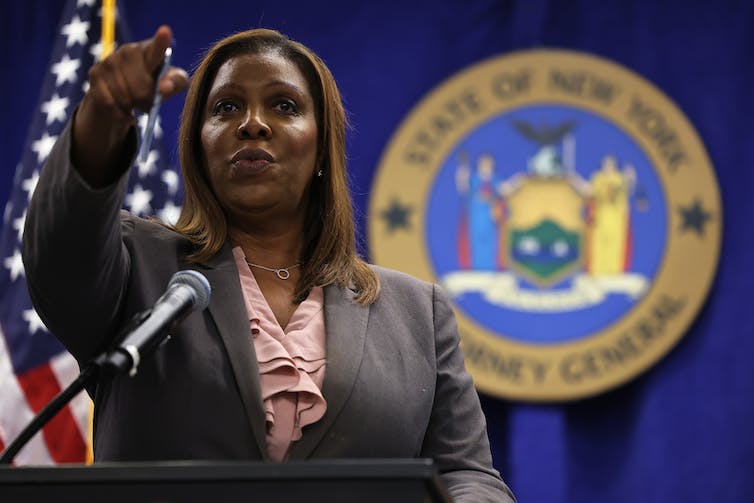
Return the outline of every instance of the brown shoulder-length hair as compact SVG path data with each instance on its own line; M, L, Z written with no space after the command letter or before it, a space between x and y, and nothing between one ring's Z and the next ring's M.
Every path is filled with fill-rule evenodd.
M181 119L178 150L185 189L185 197L180 216L174 229L191 240L197 248L188 260L200 262L209 259L221 249L227 238L228 230L226 217L211 187L204 163L200 135L208 94L218 70L226 61L241 54L275 52L297 65L308 83L314 103L318 131L317 170L322 169L323 176L314 178L309 188L310 194L305 226L305 243L302 258L302 271L296 294L296 302L303 302L311 288L335 284L357 290L356 301L367 306L375 301L379 292L379 282L373 270L357 255L352 207L346 174L345 143L346 118L339 92L332 74L322 60L306 47L273 30L265 29L252 29L222 39L209 49L194 73L187 95Z

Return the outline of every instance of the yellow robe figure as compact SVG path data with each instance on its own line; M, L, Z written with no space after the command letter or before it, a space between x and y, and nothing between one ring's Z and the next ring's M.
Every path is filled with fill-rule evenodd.
M601 168L592 176L591 183L593 194L593 211L591 228L589 272L594 275L611 275L624 273L628 242L629 208L629 196L632 186L632 177L624 175L617 168L615 159L609 156L604 158Z

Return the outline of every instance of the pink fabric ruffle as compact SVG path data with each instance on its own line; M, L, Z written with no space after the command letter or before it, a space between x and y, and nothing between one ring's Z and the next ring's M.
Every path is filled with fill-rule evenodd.
M324 297L322 288L314 288L305 301L299 305L285 328L281 328L263 295L246 261L242 249L236 246L233 251L240 278L245 303L248 313L254 346L259 366L261 391L267 426L267 444L270 457L277 461L285 460L291 444L302 437L302 428L319 420L326 412L326 403L320 389L323 383L326 364L326 337L323 311Z

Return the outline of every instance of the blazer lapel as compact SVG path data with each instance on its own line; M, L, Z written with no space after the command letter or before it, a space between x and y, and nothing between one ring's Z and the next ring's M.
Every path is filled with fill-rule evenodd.
M301 439L292 446L290 453L290 459L301 459L309 457L328 431L343 408L354 385L364 352L369 308L353 302L354 292L350 289L332 285L324 288L324 298L326 341L326 357L327 361L322 393L327 403L325 415L317 422L305 428Z
M209 268L204 272L212 288L210 303L208 309L216 325L227 352L244 407L262 459L269 459L266 444L265 417L262 403L258 364L251 337L247 313L244 303L238 273L229 243L226 243L220 252L204 264Z

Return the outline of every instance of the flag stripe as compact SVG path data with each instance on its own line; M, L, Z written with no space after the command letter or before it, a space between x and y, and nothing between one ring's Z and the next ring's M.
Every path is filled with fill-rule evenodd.
M25 426L32 420L33 414L17 381L17 377L14 373L6 348L4 336L0 330L0 398L2 402L0 406L0 435L6 445L11 443ZM52 460L41 433L37 433L17 455L15 459L16 464L51 464Z
M84 390L71 400L69 407L75 419L82 438L89 440L91 427L90 422L91 417L90 410L92 406L92 402L87 393ZM58 355L50 360L50 365L59 383L70 383L78 376L79 372L78 362L68 353L66 352Z
M67 462L79 462L85 457L86 449L85 441L80 432L70 408L64 406L47 424L42 430L44 438L53 459L56 463ZM18 376L18 381L34 413L37 414L46 405L61 391L61 387L49 364L45 364Z

